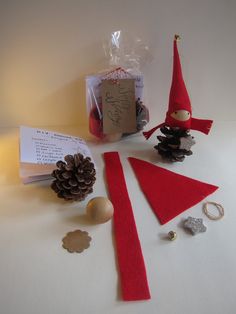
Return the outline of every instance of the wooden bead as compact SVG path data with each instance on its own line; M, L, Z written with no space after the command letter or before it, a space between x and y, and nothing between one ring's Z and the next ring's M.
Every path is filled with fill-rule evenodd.
M89 201L86 207L86 210L87 214L93 222L98 223L104 223L111 219L113 215L114 211L114 209L113 205L109 199L105 197L95 197Z

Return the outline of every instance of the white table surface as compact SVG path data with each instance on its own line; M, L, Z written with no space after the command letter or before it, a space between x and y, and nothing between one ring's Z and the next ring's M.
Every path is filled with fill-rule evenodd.
M1 129L0 142L0 249L1 253L0 264L0 314L83 314L138 313L183 314L216 313L233 314L236 309L236 214L235 202L236 170L235 164L236 148L236 123L217 122L208 136L193 131L197 144L193 147L194 155L186 158L183 163L166 164L159 159L153 147L156 143L155 136L146 142L141 135L135 135L116 143L99 144L93 141L88 142L98 168L94 192L82 203L68 203L57 198L50 188L48 181L23 186L19 179L18 129ZM107 196L104 178L104 164L101 154L106 151L119 151L124 171L145 261L152 300L137 302L122 302L119 297L119 279L117 271L111 221L102 225L92 225L85 216L85 207L88 200L96 196ZM225 207L225 217L218 221L211 221L202 212L202 202L183 213L162 227L150 208L139 187L134 174L127 160L128 156L136 157L156 164L176 172L220 187L215 193L209 196L207 200L219 202ZM70 254L61 247L61 240L66 233L76 229L88 231L92 238L91 247L81 254ZM181 228L181 221L190 215L203 218L208 232L192 236ZM84 132L76 128L53 128L59 131L84 137ZM175 230L179 238L172 243L163 239L170 230Z

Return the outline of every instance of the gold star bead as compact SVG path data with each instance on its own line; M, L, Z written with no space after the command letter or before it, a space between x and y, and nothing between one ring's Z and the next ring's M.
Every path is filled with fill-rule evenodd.
M174 241L177 237L177 233L174 231L170 231L168 234L169 240Z

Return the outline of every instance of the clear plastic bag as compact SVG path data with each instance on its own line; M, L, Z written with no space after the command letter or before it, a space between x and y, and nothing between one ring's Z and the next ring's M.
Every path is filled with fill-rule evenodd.
M150 56L148 47L144 45L140 39L131 37L128 33L123 34L120 30L112 33L110 38L104 45L105 56L109 59L109 70L108 70L92 75L86 77L86 96L87 110L89 117L89 132L100 139L111 140L118 140L123 136L127 136L127 133L115 134L104 134L103 129L103 111L101 85L103 80L111 80L134 79L135 85L135 95L136 117L136 130L134 133L141 131L149 121L149 112L147 107L144 103L144 82L143 75L140 70L140 67L144 65L148 61Z

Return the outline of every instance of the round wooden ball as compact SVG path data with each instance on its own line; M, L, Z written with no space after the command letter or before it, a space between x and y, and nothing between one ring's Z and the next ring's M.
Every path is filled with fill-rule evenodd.
M105 197L95 197L89 201L86 207L86 212L87 214L93 222L98 223L104 223L111 219L113 215L114 211L114 209L113 205L109 199Z

